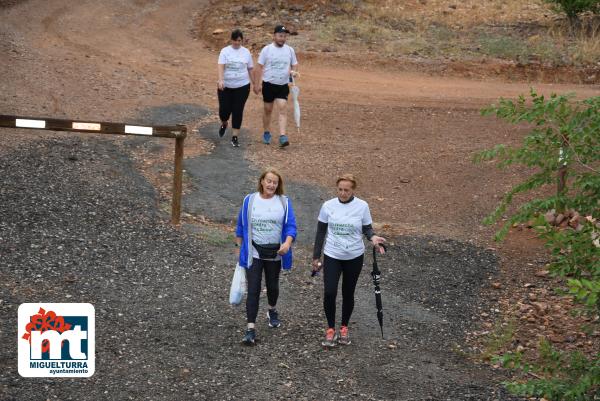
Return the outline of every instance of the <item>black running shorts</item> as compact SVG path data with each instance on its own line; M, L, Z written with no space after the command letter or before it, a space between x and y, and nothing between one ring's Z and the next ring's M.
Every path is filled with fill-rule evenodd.
M271 103L277 98L287 100L289 93L289 88L288 84L280 85L273 84L269 82L263 81L262 85L262 89L263 101L266 103Z

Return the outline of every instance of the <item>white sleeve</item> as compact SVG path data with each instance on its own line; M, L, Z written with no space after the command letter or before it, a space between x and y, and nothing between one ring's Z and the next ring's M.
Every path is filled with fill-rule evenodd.
M326 209L325 204L323 204L320 210L318 218L318 221L325 223L328 223L328 214Z
M362 226L372 224L372 220L369 207L365 202L365 206L362 218Z
M296 54L293 48L290 47L291 53L291 65L293 66L298 65L298 61L297 60Z
M259 54L258 63L259 64L264 66L266 62L267 54L266 56L267 51L267 47L264 47Z
M252 69L254 66L252 54L251 55L250 51L247 51L247 67L248 69Z
M226 49L227 48L223 48L220 53L219 56L218 60L218 64L227 64L226 59L225 53Z

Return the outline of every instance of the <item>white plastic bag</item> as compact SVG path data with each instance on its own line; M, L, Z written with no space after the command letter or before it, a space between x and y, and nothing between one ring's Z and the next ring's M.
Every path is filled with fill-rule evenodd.
M235 305L239 305L247 289L246 274L245 269L238 264L236 266L231 284L229 300L230 304Z

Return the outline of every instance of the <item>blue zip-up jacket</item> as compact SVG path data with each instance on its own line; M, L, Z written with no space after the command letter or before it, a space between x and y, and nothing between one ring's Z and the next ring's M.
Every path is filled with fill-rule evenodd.
M252 230L250 213L255 197L258 196L258 191L245 197L237 219L236 236L242 240L239 257L239 265L247 269L251 267L253 258L252 255ZM288 197L281 195L285 212L282 232L281 235L281 243L285 242L287 236L291 236L295 241L297 233L296 221L291 201ZM282 268L288 270L292 268L292 249L291 246L289 250L286 254L281 256Z

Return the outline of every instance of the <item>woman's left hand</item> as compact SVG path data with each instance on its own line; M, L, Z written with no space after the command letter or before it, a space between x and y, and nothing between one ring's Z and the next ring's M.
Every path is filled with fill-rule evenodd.
M371 238L372 245L377 248L380 254L384 254L385 253L385 249L381 246L378 245L383 244L386 242L385 238L375 235Z
M285 242L283 243L282 243L278 251L279 256L280 255L284 255L287 254L289 250L291 245L289 243Z

